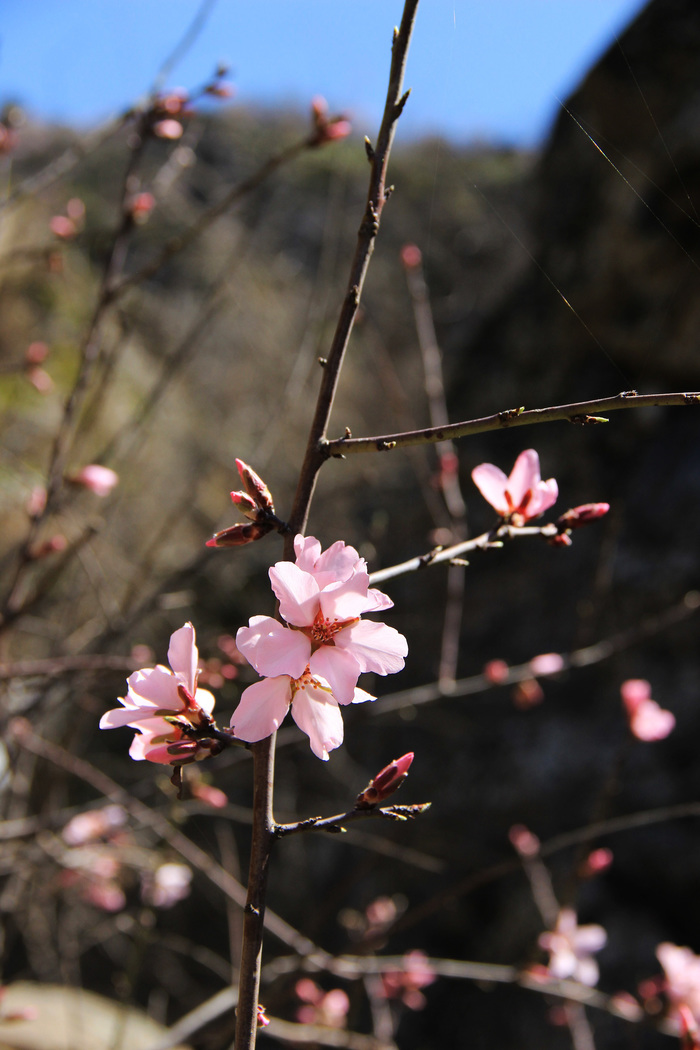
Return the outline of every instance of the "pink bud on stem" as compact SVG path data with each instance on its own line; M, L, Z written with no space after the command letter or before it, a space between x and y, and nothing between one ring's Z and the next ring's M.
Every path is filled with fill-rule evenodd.
M373 778L365 789L358 795L355 805L355 809L369 809L396 792L405 780L414 757L414 752L409 752L387 765Z

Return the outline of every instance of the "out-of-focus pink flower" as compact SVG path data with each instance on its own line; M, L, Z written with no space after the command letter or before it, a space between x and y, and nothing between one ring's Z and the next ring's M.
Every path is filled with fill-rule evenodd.
M700 1050L700 1031L695 1018L690 1010L685 1004L681 1004L678 1008L678 1018L680 1031L681 1043L680 1041L681 1050Z
M174 119L163 119L154 123L152 127L153 132L157 137L170 140L175 140L181 137L183 133L183 128L181 123Z
M195 779L188 784L191 795L199 801L215 809L221 809L226 807L229 801L228 796L220 789L210 784Z
M35 341L30 343L25 352L25 362L29 365L40 365L45 361L50 351L48 344L42 341Z
M426 1006L426 1000L420 989L428 986L435 982L436 976L425 954L417 949L404 955L404 969L400 971L392 971L381 974L382 988L384 997L388 999L400 999L409 1009L420 1010Z
M128 204L128 210L136 224L144 224L147 220L156 203L155 198L150 192L140 192L135 194Z
M540 851L540 839L526 827L520 824L516 824L509 829L508 836L511 843L516 851L521 857L528 858L534 857L538 855Z
M513 687L512 694L513 702L516 707L522 710L527 710L541 703L544 699L544 692L535 678L528 678L516 683Z
M365 910L365 916L367 925L366 936L374 936L388 928L398 916L399 910L395 898L386 896L380 896L370 903Z
M555 479L541 480L538 454L534 449L527 449L519 455L508 478L496 465L488 463L481 464L472 470L472 478L483 496L501 516L515 526L522 526L531 520L538 517L554 504L558 496L558 487Z
M482 672L485 679L491 684L497 685L507 681L509 674L509 666L505 661L498 659L494 659L485 664Z
M158 908L169 908L189 895L192 876L191 869L182 863L170 862L159 866L154 873L143 880L141 895L144 902Z
M687 1007L696 1022L700 1021L700 957L687 947L681 947L669 942L663 942L656 948L656 955L664 971L665 979L664 989L678 1021L681 1006Z
M546 676L555 674L563 670L565 665L562 656L557 653L541 654L532 658L529 665L530 669L535 676Z
M341 1028L345 1026L350 1004L347 994L340 988L332 989L326 992L309 978L303 978L296 982L295 989L296 995L305 1005L298 1007L296 1014L297 1022L304 1024L316 1024L334 1028Z
M76 847L110 835L115 830L121 827L126 823L127 817L126 811L119 805L110 805L102 808L78 814L65 825L62 832L63 839L70 846Z
M555 929L541 934L538 942L541 947L550 953L548 969L551 976L558 979L571 978L592 987L597 983L599 974L598 967L592 955L605 945L607 938L606 931L599 925L578 926L576 913L573 908L565 907L560 910Z
M29 555L32 560L39 560L52 554L61 552L66 549L68 544L65 536L61 534L55 534L41 542L31 549Z
M403 266L406 270L418 269L422 262L422 254L419 248L414 244L405 244L400 251L400 259Z
M33 488L26 502L26 510L28 515L33 518L37 517L42 513L46 506L47 494L46 488L42 485L38 485Z
M223 99L230 99L235 93L235 89L234 85L228 82L218 81L220 82L209 84L205 89L206 93L216 98Z
M639 739L648 742L664 739L669 735L675 726L675 716L669 711L661 708L651 697L651 687L649 681L638 679L630 679L622 683L620 689L631 732Z
M174 116L183 112L189 100L187 89L181 88L176 88L158 97L154 108L156 112Z
M79 485L91 491L101 498L107 497L120 480L118 474L110 468L97 464L90 464L85 466L77 473L69 478L72 483Z
M585 878L590 878L603 873L612 865L614 857L612 851L606 847L601 847L592 851L584 861L579 870L580 877Z
M328 118L328 102L321 96L316 96L312 101L311 107L315 136L312 145L321 145L329 141L346 137L351 133L352 127L350 122L342 116L332 118Z
M53 381L50 375L41 366L29 366L26 371L26 376L28 380L37 391L41 394L49 393L53 388Z
M187 735L188 730L194 731L207 728L212 723L211 714L216 699L209 691L197 688L198 668L198 651L195 644L195 630L189 622L171 635L168 657L171 670L161 665L137 671L129 677L127 697L119 699L123 707L106 712L99 723L101 729L129 726L138 730L130 749L132 759L177 765L192 761L198 756L211 751L212 741L207 739L199 740Z
M66 216L61 215L57 215L50 218L49 226L54 235L64 240L69 240L73 238L77 235L78 231L77 225L73 220Z
M370 808L392 795L402 784L408 775L408 770L414 758L414 753L410 752L394 760L380 771L357 798L355 808L363 809Z

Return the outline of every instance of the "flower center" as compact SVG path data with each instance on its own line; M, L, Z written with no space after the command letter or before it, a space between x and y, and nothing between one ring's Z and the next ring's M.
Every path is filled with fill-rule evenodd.
M310 639L314 650L323 645L335 645L334 638L337 633L345 628L358 622L358 617L342 621L336 619L332 620L326 618L320 610L316 615L313 623L310 628L306 628L306 632Z

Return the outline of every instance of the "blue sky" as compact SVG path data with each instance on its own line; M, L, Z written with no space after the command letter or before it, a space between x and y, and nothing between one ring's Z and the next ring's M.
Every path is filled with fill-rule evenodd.
M576 86L588 68L644 5L643 0L422 0L406 78L413 93L402 122L402 137L438 132L462 143L474 138L524 145L535 145L546 133L563 98ZM312 95L325 94L333 110L349 112L359 132L375 135L386 87L392 27L401 19L402 0L208 0L211 6L203 30L169 79L169 86L191 87L202 82L221 60L230 63L239 101L307 108ZM3 0L0 10L0 100L17 99L35 116L91 126L130 105L148 90L160 65L180 40L201 7L202 0Z

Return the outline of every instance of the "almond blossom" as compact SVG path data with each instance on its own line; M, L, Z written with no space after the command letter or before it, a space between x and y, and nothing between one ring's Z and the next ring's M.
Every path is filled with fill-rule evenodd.
M268 571L284 624L268 616L255 616L236 635L236 646L265 680L245 689L231 723L237 738L250 742L265 738L277 729L291 704L294 721L309 735L313 752L324 760L343 740L342 720L338 706L374 698L356 685L360 674L368 671L383 675L402 670L407 652L406 639L391 626L361 619L361 614L390 608L393 604L385 594L370 587L366 564L355 549L338 541L322 553L320 542L312 537L295 537L296 562L279 562Z
M591 955L599 950L606 944L607 934L603 927L599 925L578 926L576 913L572 907L562 907L559 913L554 931L544 932L539 938L539 945L550 953L548 969L551 976L558 979L571 978L591 987L597 983L599 973L597 964Z
M675 727L675 716L669 711L661 708L659 704L651 698L651 686L648 681L640 679L629 679L622 683L620 689L631 732L637 738L646 742L656 741L666 738Z
M483 496L494 508L497 512L514 526L523 526L528 521L538 517L554 504L558 496L558 488L556 480L552 478L546 481L541 480L538 454L534 449L527 449L519 455L509 476L506 476L495 464L485 463L476 466L472 472L472 478Z
M197 688L198 668L198 651L195 644L195 629L189 622L172 634L168 654L170 669L162 665L137 671L129 677L127 697L119 699L123 707L105 712L100 722L100 728L109 729L128 725L138 731L132 742L129 753L133 759L177 765L194 760L198 754L211 749L211 740L198 740L187 734L214 724L211 715L216 699L208 690Z

